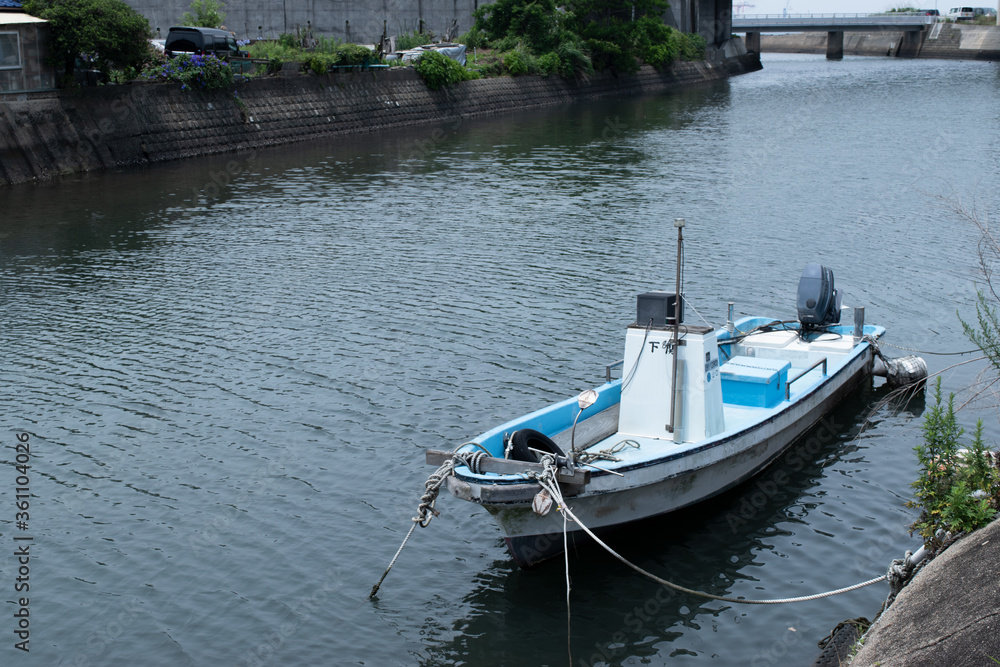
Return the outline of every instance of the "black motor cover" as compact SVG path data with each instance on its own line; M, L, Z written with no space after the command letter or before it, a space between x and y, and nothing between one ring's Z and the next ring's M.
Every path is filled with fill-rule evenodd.
M805 267L799 282L796 302L798 318L804 327L809 328L839 323L840 319L841 293L834 286L834 275L832 270L817 263L809 263Z

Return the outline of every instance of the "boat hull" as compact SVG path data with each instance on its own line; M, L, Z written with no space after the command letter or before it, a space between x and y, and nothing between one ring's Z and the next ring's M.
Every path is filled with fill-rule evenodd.
M726 434L682 455L650 461L625 471L626 478L594 472L589 486L566 499L572 510L589 529L597 531L676 511L715 496L751 479L780 457L799 439L871 375L872 349L866 348L813 390L765 420L738 432ZM530 498L509 502L494 502L477 500L491 495L474 483L452 477L447 481L455 496L481 503L493 516L499 525L512 556L521 567L528 568L563 552L563 516L555 510L541 517L532 510ZM566 526L568 543L579 544L588 540L583 532L571 522ZM532 494L540 488L534 484L521 484L507 489L509 496ZM818 430L815 437L825 439L834 437L833 427Z

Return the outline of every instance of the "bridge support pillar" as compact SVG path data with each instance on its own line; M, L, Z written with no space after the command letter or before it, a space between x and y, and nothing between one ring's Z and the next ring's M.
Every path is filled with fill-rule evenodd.
M903 33L902 43L896 55L899 57L914 58L918 56L923 44L926 33L917 31L907 31Z
M761 33L757 32L746 32L745 46L748 52L752 52L760 54L761 42Z
M832 60L839 60L843 59L844 51L843 47L844 43L844 31L829 31L828 34L826 58Z

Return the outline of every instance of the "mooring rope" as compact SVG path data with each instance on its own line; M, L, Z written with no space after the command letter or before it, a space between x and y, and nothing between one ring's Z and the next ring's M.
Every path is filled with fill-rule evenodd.
M625 565L655 582L683 593L731 603L760 605L789 603L810 601L849 592L883 581L889 577L888 573L872 579L847 587L813 595L791 598L764 600L759 600L721 596L684 587L657 576L632 563L615 551L592 532L566 505L562 498L554 478L554 468L551 474L547 467L546 471L539 476L538 480L541 486L546 489L553 498L559 501L560 509L600 546Z
M940 356L951 356L971 354L980 352L982 351L978 348L966 351L948 352L938 352L924 351L901 346L897 345L881 340L880 344L889 346L898 349L912 352L920 354L924 354Z
M417 526L427 527L432 519L440 513L434 509L441 488L448 476L452 474L457 463L466 465L475 472L479 472L479 466L483 458L487 456L487 452L483 451L469 452L456 452L433 473L428 478L425 483L425 491L419 502L417 516L412 518L412 524L396 553L379 580L373 587L367 599L372 599L377 593L382 583L395 563Z

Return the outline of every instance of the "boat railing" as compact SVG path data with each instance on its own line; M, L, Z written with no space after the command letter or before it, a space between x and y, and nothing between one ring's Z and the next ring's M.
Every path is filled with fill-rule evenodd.
M622 367L624 363L624 359L618 361L611 364L606 365L606 382L610 383L612 380L612 372L614 368Z
M800 379L818 367L822 365L822 372L825 377L827 374L827 358L825 357L816 362L793 378L789 379L786 384L785 392L786 396L786 400L790 400L790 390L792 383Z

